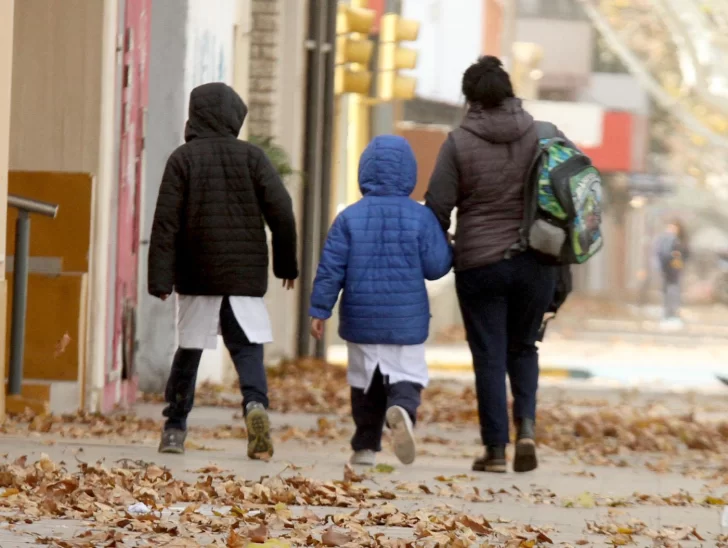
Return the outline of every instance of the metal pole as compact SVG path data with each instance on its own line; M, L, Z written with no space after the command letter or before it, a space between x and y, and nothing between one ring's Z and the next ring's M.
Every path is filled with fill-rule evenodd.
M13 298L11 324L9 374L8 385L8 394L13 395L20 395L22 389L25 333L27 306L27 296L30 228L30 219L28 211L20 209L18 213L16 225L13 285Z
M321 139L321 123L322 67L321 52L323 39L321 5L323 0L310 0L308 18L308 37L306 45L308 51L305 130L306 142L304 165L305 178L303 208L303 227L302 264L300 280L298 338L297 353L299 357L310 356L311 340L309 329L309 298L312 287L318 247L318 237L317 226L319 219L317 213L320 197L321 171L320 159Z
M334 111L334 88L336 49L336 38L337 0L327 0L326 7L326 23L325 28L326 56L324 65L322 142L321 167L320 219L319 232L319 250L322 250L325 243L330 222L330 208L332 177L333 139L335 118ZM315 356L321 359L326 359L326 337L324 336L321 341L316 341Z

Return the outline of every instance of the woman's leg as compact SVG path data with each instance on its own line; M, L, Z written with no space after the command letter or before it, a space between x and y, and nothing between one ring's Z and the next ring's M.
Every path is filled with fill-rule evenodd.
M526 472L537 468L534 425L536 417L537 395L539 374L538 351L536 343L543 318L554 297L556 282L556 269L540 264L534 257L527 253L514 259L514 281L508 301L508 354L507 365L513 399L513 417L517 430L517 438L514 465L515 472Z
M486 267L456 273L456 287L468 342L473 358L482 441L485 446L505 446L509 441L509 428L506 387L506 365L507 341L506 337L508 269L507 260Z
M514 400L513 409L514 422L520 419L536 419L536 397L538 386L539 369L537 341L539 330L546 312L554 297L556 280L556 273L553 267L540 264L529 252L514 259L514 282L508 298L508 325L507 368Z

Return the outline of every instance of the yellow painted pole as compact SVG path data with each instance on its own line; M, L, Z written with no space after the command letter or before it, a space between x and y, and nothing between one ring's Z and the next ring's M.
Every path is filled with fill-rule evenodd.
M354 94L350 94L347 98L347 137L346 180L346 204L350 205L359 199L358 177L358 163L360 155L359 149L360 103L358 95Z
M346 197L346 204L349 205L357 201L361 197L358 182L358 166L360 157L369 142L369 116L370 108L365 98L357 94L348 94L347 99L348 106L347 113L347 138L346 183L347 192ZM350 5L355 8L368 8L368 0L351 0Z

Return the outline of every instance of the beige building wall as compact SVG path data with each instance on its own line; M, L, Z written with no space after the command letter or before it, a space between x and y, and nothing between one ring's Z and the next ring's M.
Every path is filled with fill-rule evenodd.
M65 0L61 2L49 2L45 0L24 0L17 3L15 13L14 71L12 89L10 168L14 170L51 170L97 172L99 159L98 130L100 115L100 98L102 18L104 3L96 0Z
M95 176L93 195L93 218L91 230L88 335L88 378L86 400L88 407L95 409L103 388L106 353L109 274L109 246L117 160L114 153L116 80L118 0L65 0L58 2L43 0L24 0L15 3L12 94L10 130L9 167L13 170L88 172ZM0 11L0 27L9 19ZM2 31L0 40L6 40L7 33ZM0 47L0 56L10 48ZM5 10L6 2L0 2Z
M10 130L10 118L14 19L14 0L7 0L0 3L0 217L2 221L0 225L0 349L5 349L5 325L7 298L7 286L5 278L6 230L7 207L8 161ZM5 417L5 389L0 391L0 421ZM5 366L4 361L5 351L0 353L0 370L4 371Z

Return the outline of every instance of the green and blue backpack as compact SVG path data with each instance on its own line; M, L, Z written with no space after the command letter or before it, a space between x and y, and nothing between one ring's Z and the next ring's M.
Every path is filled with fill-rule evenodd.
M596 254L603 246L603 237L601 228L602 216L602 181L600 173L592 164L591 160L561 137L553 123L537 122L539 145L531 166L525 188L525 209L520 241L516 246L520 252L529 248L533 250L546 262L559 265L583 264Z

